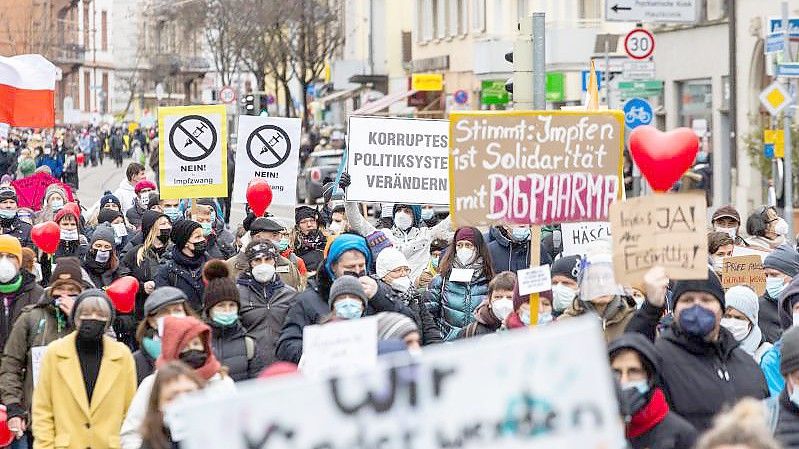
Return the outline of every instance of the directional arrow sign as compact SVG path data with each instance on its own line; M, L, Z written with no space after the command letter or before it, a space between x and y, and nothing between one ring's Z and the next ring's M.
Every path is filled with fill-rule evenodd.
M606 21L664 23L694 23L697 19L697 0L651 1L647 2L636 0L606 0Z
M799 78L799 63L781 63L777 67L776 75L780 77Z

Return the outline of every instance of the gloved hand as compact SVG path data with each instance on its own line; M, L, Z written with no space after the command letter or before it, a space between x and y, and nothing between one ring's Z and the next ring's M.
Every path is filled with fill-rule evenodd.
M346 190L346 188L350 186L351 182L351 178L349 174L345 172L346 173L342 173L342 174L339 181L339 186L342 190Z

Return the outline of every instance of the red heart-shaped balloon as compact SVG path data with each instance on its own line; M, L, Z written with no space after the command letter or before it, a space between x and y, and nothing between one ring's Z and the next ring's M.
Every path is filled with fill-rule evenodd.
M252 210L256 217L261 217L272 202L273 196L272 189L266 180L256 178L251 181L247 188L246 195L247 202Z
M665 133L650 125L636 127L630 135L629 147L633 158L653 190L660 192L668 191L694 162L699 146L699 139L692 129L683 127Z
M5 447L9 445L14 441L15 437L15 433L10 430L8 426L7 417L7 411L4 405L0 410L0 447Z
M123 313L129 313L134 309L136 295L139 289L139 283L137 279L132 276L123 276L106 287L106 293L111 300L118 312Z
M30 234L32 242L41 250L48 254L54 254L57 250L60 238L60 228L58 224L53 221L47 221L49 222L40 223L34 226L33 227Z

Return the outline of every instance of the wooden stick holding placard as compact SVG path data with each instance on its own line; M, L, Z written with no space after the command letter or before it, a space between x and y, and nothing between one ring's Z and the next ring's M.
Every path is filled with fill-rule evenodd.
M533 268L540 265L541 225L532 225L530 228L530 248L529 252L530 258L530 263L529 268ZM539 299L539 293L532 293L529 298L530 314L530 326L533 327L537 325L540 300Z

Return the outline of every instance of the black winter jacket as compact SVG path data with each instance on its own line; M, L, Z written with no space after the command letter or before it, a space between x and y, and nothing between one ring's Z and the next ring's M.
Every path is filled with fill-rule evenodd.
M187 296L189 305L199 314L203 309L203 303L202 299L204 291L204 284L202 280L202 267L209 258L204 254L197 258L189 258L174 246L170 253L165 254L164 262L159 266L154 280L156 288L164 286L173 286L183 291Z
M673 411L669 411L665 418L648 432L638 437L629 439L631 445L633 449L690 449L693 447L697 437L697 432L691 424Z
M778 402L779 412L776 427L774 434L775 438L781 443L784 449L795 449L799 448L799 407L790 400L786 389L779 394Z
M766 341L773 344L779 339L782 334L782 329L780 322L778 311L778 300L772 299L767 292L759 298L759 302L758 325Z
M32 249L36 249L30 237L32 226L18 218L14 218L8 221L4 220L0 220L0 234L10 235L19 239L22 246L28 247Z
M511 271L516 272L519 270L529 268L530 262L530 241L520 242L515 242L506 237L502 231L495 227L490 229L489 233L493 240L487 244L495 273L499 273L505 271ZM549 256L545 251L543 246L539 246L541 260L541 264L548 264L552 262Z
M143 320L143 306L145 301L148 296L144 288L144 283L150 281L154 281L156 273L163 258L152 248L144 254L140 265L138 262L138 252L142 246L141 244L133 247L126 253L122 261L118 270L119 276L132 276L139 280L139 289L137 293L134 312L137 321ZM163 254L168 253L171 249L171 245L164 249Z
M391 297L392 301L401 303L408 307L412 314L411 318L413 319L420 331L420 335L422 339L422 345L426 345L439 343L443 342L440 330L433 317L423 303L421 294L418 289L412 287L407 292L403 293L398 292L382 280L378 280L378 283L382 285Z
M237 281L237 286L240 297L240 307L239 314L241 322L249 334L255 338L259 349L264 354L266 366L276 361L275 354L280 333L287 314L295 299L297 291L283 283L279 276L275 276L275 280L268 284L263 284L254 280L248 272L242 272Z
M143 379L151 374L155 371L155 361L142 347L140 349L134 352L133 356L136 368L137 385L141 384Z
M228 368L228 373L235 382L256 378L265 365L263 356L256 349L255 339L247 334L243 326L238 321L230 326L220 326L212 320L208 320L208 324L212 329L212 346L215 355L222 365Z

